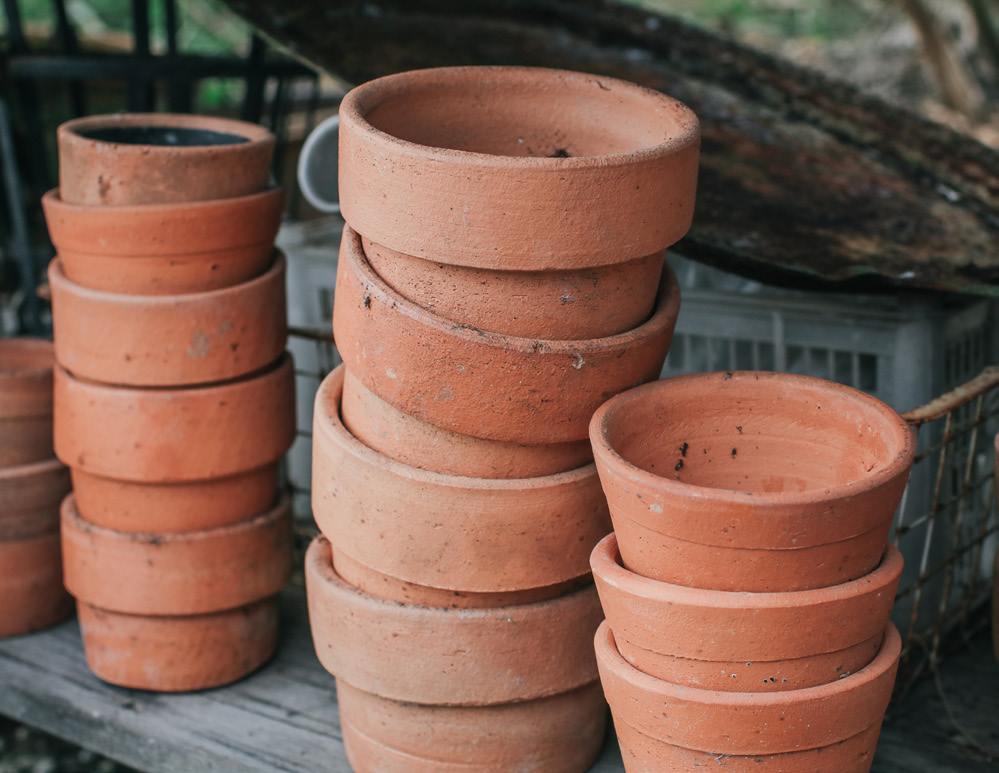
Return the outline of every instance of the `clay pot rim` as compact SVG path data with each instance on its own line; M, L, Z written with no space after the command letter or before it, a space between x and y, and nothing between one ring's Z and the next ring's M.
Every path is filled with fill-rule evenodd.
M10 354L11 350L15 351L19 357L26 357L31 363L27 365L8 367L0 359L0 386L6 381L13 381L30 379L34 380L50 378L55 362L54 348L52 341L40 338L20 337L13 337L0 339L0 353Z
M77 146L108 146L115 154L128 153L146 155L150 152L165 151L191 156L203 154L208 150L216 152L229 152L233 148L244 150L253 145L273 145L276 141L271 132L259 125L235 119L187 114L152 113L119 113L88 116L71 120L60 125L57 130L59 142L70 142ZM79 132L91 130L120 127L165 127L206 130L235 135L244 138L247 142L225 145L168 146L118 142L90 139Z
M355 87L344 97L339 109L340 125L350 131L352 125L371 144L425 163L428 159L441 164L507 169L518 168L560 172L643 163L653 159L670 156L700 142L700 126L698 118L691 109L679 101L657 91L626 81L610 77L599 76L600 81L639 96L670 111L685 130L658 144L625 153L558 158L499 155L422 145L387 133L371 125L364 117L372 108L397 95L408 91L414 82L422 83L428 76L438 80L440 85L464 82L469 79L479 83L485 76L494 79L516 79L523 73L537 74L559 81L596 77L583 73L553 68L485 65L430 68L400 72L375 79Z
M890 622L886 626L882 645L873 661L862 669L829 683L800 689L774 692L734 692L703 689L671 683L645 674L627 662L619 652L608 620L603 620L595 636L595 644L598 660L637 690L654 695L667 702L674 699L702 705L706 708L726 707L751 711L755 708L779 708L808 703L818 703L837 695L850 692L873 683L894 667L901 652L902 640L897 628Z
M907 422L889 406L876 398L855 388L818 378L788 373L764 371L716 371L679 376L652 382L629 389L611 398L597 409L590 422L589 433L595 456L613 475L620 476L647 490L660 492L676 498L734 503L764 510L775 507L807 505L831 499L854 497L872 491L907 473L914 460L916 449L915 436ZM864 477L845 483L802 491L767 492L714 488L680 481L646 471L626 459L610 444L608 437L609 427L618 412L626 410L631 404L658 397L659 393L670 390L681 384L704 382L704 390L711 390L711 381L721 377L735 382L752 380L762 384L820 389L838 400L848 399L862 405L886 433L897 433L895 446L898 450L895 456Z
M454 489L496 491L519 490L527 488L537 489L567 485L597 474L594 462L581 467L549 475L526 478L484 478L446 474L411 466L381 454L358 440L345 426L340 415L340 409L346 365L342 362L321 383L316 395L315 428L329 438L336 446L344 449L367 465L380 468L403 479ZM328 412L325 408L335 401L336 411Z
M649 578L630 571L623 566L616 535L612 532L595 546L591 554L590 563L593 573L620 592L654 602L671 605L705 607L743 611L760 609L789 610L810 606L818 607L879 591L897 584L903 568L904 560L900 551L891 543L887 544L881 561L872 572L851 581L815 589L781 592L724 591L678 585Z
M132 307L137 306L146 309L150 307L185 307L192 303L221 302L228 296L239 295L255 287L275 281L275 275L287 273L287 261L282 251L275 248L271 266L260 275L241 283L205 291L168 294L141 294L114 292L96 289L73 282L66 275L60 258L57 254L49 264L47 273L51 285L63 285L75 295L91 301L119 307ZM89 380L73 374L75 379L85 381ZM183 388L182 385L172 385L168 388ZM272 363L268 363L264 370L269 370ZM149 388L165 388L159 386Z
M52 458L20 465L8 466L0 466L0 485L7 483L14 479L29 477L35 475L41 476L58 471L65 466L57 457Z
M248 206L261 200L283 197L285 189L280 185L272 185L262 191L242 196L184 202L149 204L109 205L91 205L66 202L61 199L59 187L54 187L42 195L42 205L79 216L98 217L114 222L124 217L145 215L162 216L166 217L178 214L185 214L193 210L206 216L213 216L216 211Z
M630 330L603 338L572 340L550 340L508 336L453 322L410 301L390 287L372 268L362 248L360 235L346 224L343 239L347 259L352 261L361 282L377 293L400 314L413 320L418 325L436 330L440 334L478 346L513 351L520 354L532 354L540 350L547 354L581 357L585 353L619 349L640 340L654 338L672 326L681 302L680 289L676 275L664 265L652 313L644 323Z

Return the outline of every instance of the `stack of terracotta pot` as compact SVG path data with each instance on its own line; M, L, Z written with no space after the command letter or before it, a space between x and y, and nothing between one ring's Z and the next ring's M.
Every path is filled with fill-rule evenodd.
M593 762L602 742L605 712L590 641L602 616L588 566L588 553L611 527L586 436L589 417L609 396L659 375L679 308L679 290L662 254L690 226L700 137L695 116L674 100L623 82L568 72L519 68L455 68L404 73L373 81L350 92L340 108L340 202L347 223L339 260L333 330L345 364L324 382L316 398L312 507L323 535L309 549L306 572L311 617L318 657L337 678L341 722L349 761L356 771L583 771Z
M42 200L57 256L49 268L55 340L55 451L71 469L75 493L62 504L62 528L66 586L76 598L88 663L97 676L115 684L164 691L211 687L237 679L266 661L275 650L278 594L291 567L290 508L276 497L278 462L295 435L293 366L284 350L287 336L283 257L273 249L281 212L282 190L267 186L274 138L262 128L236 121L167 115L121 115L79 119L59 127L60 187Z
M0 339L0 636L18 635L45 628L68 617L72 610L72 600L63 587L59 534L59 505L70 488L69 470L54 456L52 438L52 386L54 358L52 343L31 339Z
M901 554L885 542L913 460L916 439L904 420L878 400L843 385L788 374L739 372L680 377L637 388L613 398L594 415L590 429L595 458L616 530L595 548L591 563L607 620L595 636L600 673L628 771L677 770L723 766L733 770L859 773L869 770L898 664L901 640L888 618L902 570Z

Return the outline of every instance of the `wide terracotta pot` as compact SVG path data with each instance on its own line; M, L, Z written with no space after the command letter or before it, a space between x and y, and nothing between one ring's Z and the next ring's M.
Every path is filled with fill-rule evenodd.
M73 601L64 588L60 552L60 538L57 530L25 538L6 540L0 530L0 637L19 635L47 628L67 618L73 610Z
M333 570L330 543L319 535L307 550L305 571L310 619L317 656L327 671L361 690L395 700L430 705L492 705L556 695L591 683L597 675L590 640L602 617L595 589L590 586L564 596L532 604L485 609L454 609L405 604L371 596L344 582Z
M405 255L364 238L362 231L362 246L370 265L388 286L408 300L444 318L479 329L510 336L549 340L579 340L604 337L629 331L645 322L653 308L664 263L662 252L621 263L574 270L535 271L515 271L451 265Z
M352 90L340 105L339 189L341 210L348 223L376 243L408 255L442 263L507 270L541 270L603 266L651 255L678 241L689 227L693 213L700 135L697 118L686 106L662 94L612 78L556 70L513 67L460 67L405 72L373 80Z
M111 385L146 386L171 386L201 384L230 380L267 367L281 356L287 342L285 287L286 261L279 254L269 271L259 277L231 287L204 292L175 295L129 295L89 289L68 279L58 258L51 262L48 273L52 294L56 357L61 366L76 376Z
M340 408L341 422L355 438L379 454L410 466L450 475L478 478L512 479L544 476L579 468L593 463L592 450L588 440L532 445L492 440L457 433L420 420L401 411L380 398L363 385L350 370L345 368L343 375L343 393Z
M163 692L183 692L216 687L236 681L260 667L273 656L277 643L279 614L277 598L271 597L234 609L202 615L158 616L128 614L102 609L80 601L77 608L86 659L89 667L100 679L119 686Z
M290 447L295 433L294 375L291 357L285 354L274 367L251 377L215 385L172 389L117 387L77 378L57 365L55 376L55 453L68 465L102 477L138 482L163 483L223 478L275 463Z
M53 382L54 350L51 342L38 339L9 338L0 340L0 467L22 465L51 458L53 454L52 424L53 406Z
M719 372L673 378L633 389L608 401L592 418L590 435L603 488L607 497L625 567L637 574L673 584L725 591L773 592L807 590L848 582L868 574L880 562L894 513L908 479L915 452L915 435L897 413L876 399L850 387L804 376L758 372Z
M48 230L68 280L85 287L106 292L145 295L169 295L204 292L238 285L264 273L272 262L276 235L280 225L284 191L278 187L244 196L207 201L106 207L101 205L69 204L61 198L58 189L47 192L42 199Z
M904 563L896 547L888 546L878 568L858 580L821 589L782 593L743 593L688 588L642 577L622 567L614 533L599 542L590 559L601 603L621 656L642 673L679 685L731 692L760 692L793 690L825 684L840 679L867 666L879 652Z
M75 204L115 206L199 201L244 196L262 191L268 184L275 139L271 133L258 125L229 119L189 115L136 113L92 116L64 122L57 130L60 188L63 200Z
M663 681L636 670L619 653L608 622L603 623L594 640L602 685L611 708L629 773L646 770L687 770L723 759L737 770L856 773L869 770L879 730L892 690L901 650L901 637L889 623L880 652L871 664L858 672L824 685L782 692L730 692L699 689ZM647 739L640 757L633 745L638 736Z
M594 763L603 743L607 709L598 681L552 697L487 706L429 706L390 700L357 689L338 678L337 699L348 762L356 773L440 773L444 771L475 773L508 773L512 771L543 771L547 773L583 773Z
M506 336L467 328L419 307L389 288L366 261L357 232L345 227L339 260L333 326L342 359L367 388L405 413L451 431L489 439L528 444L557 443L584 439L592 412L615 393L658 377L667 353L680 303L680 292L673 273L664 268L654 313L644 324L625 333L597 339L564 341L544 341Z
M435 473L399 463L370 449L351 435L340 421L339 410L345 369L342 365L326 378L316 394L313 440L313 513L320 530L345 554L369 568L410 583L449 590L491 593L526 590L566 582L589 573L588 557L593 546L611 529L594 465L543 477L520 479L472 478Z
M72 495L66 498L61 510L65 585L74 598L105 610L141 615L197 615L240 607L277 594L290 579L292 555L292 515L287 500L253 519L220 528L169 534L122 532L96 526L82 519Z

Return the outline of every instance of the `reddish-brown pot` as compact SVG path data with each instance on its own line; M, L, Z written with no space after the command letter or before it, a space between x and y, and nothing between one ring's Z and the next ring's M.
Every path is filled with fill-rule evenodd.
M67 618L72 613L73 603L63 584L59 532L55 531L21 539L7 540L0 537L0 637L24 634L51 626Z
M59 531L59 510L61 502L71 488L69 471L58 459L52 458L44 461L9 467L0 467L0 540L18 540Z
M598 681L568 692L544 698L489 706L432 706L394 701L356 689L341 679L337 681L337 700L348 761L356 773L509 773L513 771L543 771L547 773L579 773L589 769L602 747L607 708Z
M401 701L434 705L490 705L554 695L591 683L596 676L590 637L602 618L595 589L590 586L564 596L532 604L486 609L454 609L403 604L371 596L345 583L333 570L330 543L320 535L310 546L306 556L306 581L310 618L317 656L328 672L366 692Z
M221 478L259 468L277 461L293 443L295 428L294 376L291 357L285 354L275 366L255 376L216 385L171 389L114 387L76 378L60 367L55 368L55 446L57 455L68 465L102 477L139 482L161 483Z
M657 253L677 241L688 230L693 211L700 137L698 120L688 108L665 95L611 78L556 70L513 67L460 67L405 72L373 80L350 91L340 106L339 186L341 210L348 223L371 240L408 255L444 263L507 270L540 270L603 266Z
M230 287L206 292L151 296L112 293L90 289L68 280L58 259L52 260L48 273L52 294L56 357L61 366L78 377L95 380L107 385L168 386L199 384L229 380L266 367L282 356L287 340L285 300L285 260L279 254L270 270L258 278Z
M61 199L58 190L49 191L42 199L50 237L56 248L67 278L82 286L106 292L147 295L169 295L209 291L240 284L262 274L272 262L275 239L280 223L284 193L280 187L249 195L199 202L106 207L99 205L69 204Z
M538 478L504 480L445 475L412 467L380 455L357 440L343 427L338 412L343 386L343 365L326 378L316 394L313 441L313 515L322 532L345 554L369 568L410 583L450 590L481 592L521 591L565 582L589 573L588 557L593 545L607 533L610 525L594 465Z
M579 340L605 337L629 331L645 322L653 308L664 263L661 252L626 262L567 271L514 271L460 266L408 256L371 242L362 233L362 245L370 265L388 286L408 300L446 319L479 329L510 336L549 340Z
M81 518L72 495L67 496L62 507L63 556L66 587L74 598L105 610L141 615L197 615L240 607L277 594L290 578L292 554L291 547L292 514L287 500L258 517L227 526L196 531L165 534L125 532L98 527Z
M53 406L53 382L54 350L51 342L37 339L10 338L0 340L0 467L22 465L51 458L53 454L52 424Z
M133 615L105 610L83 602L76 604L88 667L101 679L119 686L164 692L179 692L212 688L233 682L257 669L271 658L276 648L279 616L277 599L272 597L234 609L202 615L172 616Z
M668 349L680 303L680 292L672 271L663 270L655 312L646 323L626 333L597 339L570 341L543 341L499 335L464 327L417 306L389 288L366 262L357 232L345 227L340 254L333 325L339 351L348 367L367 388L407 414L455 432L491 439L528 444L557 443L585 439L588 420L599 405L617 392L658 377Z
M59 157L60 190L65 201L76 204L121 206L125 205L201 201L249 195L263 190L268 184L275 139L269 131L255 124L228 119L190 115L136 113L93 116L72 120L59 126L57 133Z
M591 564L601 602L619 652L634 668L659 679L696 688L732 692L789 691L828 683L865 668L879 652L903 565L902 555L893 546L886 548L882 562L872 573L852 582L820 589L785 593L740 593L692 588L646 579L622 567L615 534L610 534L592 551Z
M594 638L603 690L610 705L625 757L633 762L628 770L685 770L692 760L730 759L748 770L748 761L737 758L752 757L760 771L814 771L853 773L868 769L886 707L890 699L901 649L901 639L895 627L889 623L881 650L871 664L856 673L824 685L783 692L728 692L698 689L662 681L636 670L619 654L609 625L604 621ZM639 760L628 744L635 733L657 742L646 747L647 756ZM855 745L835 746L864 734L865 742L859 750ZM783 765L783 754L793 754L788 765Z
M904 420L888 406L856 389L818 379L781 373L721 372L678 377L633 389L610 400L593 415L590 435L603 488L608 500L625 567L638 574L673 584L727 591L774 592L805 590L848 582L869 573L881 559L892 518L907 481L915 450L915 437Z
M450 475L480 478L529 478L550 475L578 468L593 462L589 440L550 444L529 445L479 438L450 431L410 416L380 398L364 386L347 368L343 375L343 393L340 411L343 424L354 437L380 454L407 465Z

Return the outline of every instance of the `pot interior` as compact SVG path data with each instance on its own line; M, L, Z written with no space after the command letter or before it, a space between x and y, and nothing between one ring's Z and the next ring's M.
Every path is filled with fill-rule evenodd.
M851 391L811 380L782 379L780 375L739 373L659 381L653 389L636 391L641 397L623 401L607 417L607 441L627 462L656 475L700 487L756 493L802 492L858 484L894 463L907 446L907 429L898 416Z
M110 126L78 131L79 136L96 141L132 145L143 145L173 147L193 147L235 145L249 142L248 138L239 135L202 129L168 126Z

